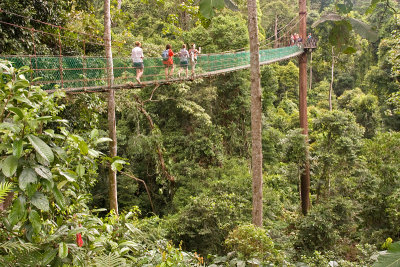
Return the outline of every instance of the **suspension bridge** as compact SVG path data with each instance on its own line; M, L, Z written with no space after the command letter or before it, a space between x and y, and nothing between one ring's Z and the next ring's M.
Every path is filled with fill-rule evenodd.
M62 30L69 31L58 26L49 25L58 28L58 33L41 31L7 22L0 21L1 24L20 28L31 32L33 45L35 41L35 33L52 35L59 42L59 55L37 55L34 45L34 53L30 55L0 55L0 58L12 62L15 67L29 66L32 70L30 79L41 78L33 83L40 84L45 91L52 92L57 88L70 93L107 91L110 87L106 85L110 72L107 68L107 58L103 57L82 55L78 56L66 56L62 54ZM131 88L176 82L217 75L248 68L250 67L250 52L244 50L238 51L198 55L194 78L190 76L186 78L184 72L182 77L177 77L177 68L173 77L166 81L164 67L161 57L144 57L144 73L141 79L141 85L135 82L136 71L129 57L121 58L113 58L113 84L111 88L118 89ZM304 42L292 45L287 41L288 33L298 24L296 23L276 40L271 41L275 46L287 45L282 47L259 50L260 66L290 59L315 48L316 44L315 39L308 39ZM94 37L84 33L83 43L84 51L87 44L105 45L99 41L99 36L94 36L95 41L89 41ZM179 69L179 58L175 57L174 62L175 66ZM9 14L16 16L20 15L0 10ZM189 66L189 74L191 71L191 66Z

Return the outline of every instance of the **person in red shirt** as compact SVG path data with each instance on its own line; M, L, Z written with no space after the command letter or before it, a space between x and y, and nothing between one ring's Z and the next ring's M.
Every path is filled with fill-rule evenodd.
M172 46L169 44L166 45L166 50L164 51L162 55L163 59L163 63L165 67L165 72L166 80L168 80L173 74L174 69L173 58L174 54L172 50Z

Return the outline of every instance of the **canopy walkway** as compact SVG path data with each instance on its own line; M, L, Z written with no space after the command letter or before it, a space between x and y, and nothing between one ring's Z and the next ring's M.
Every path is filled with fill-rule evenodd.
M43 85L43 89L52 92L57 86L67 92L94 92L105 91L109 88L107 85L107 76L106 57L72 56L37 56L33 55L25 56L18 55L16 56L0 56L0 58L6 59L12 62L17 67L26 66L30 66L33 71L30 78L32 79L41 77L41 79L35 82ZM144 59L144 73L142 77L142 85L135 82L135 71L130 58L113 58L113 65L114 80L112 88L117 89L131 88L159 84L175 82L179 82L186 80L185 73L181 73L182 78L177 77L179 65L179 58L173 58L176 68L174 72L174 78L165 81L165 72L161 58L150 57ZM246 51L237 52L199 55L195 70L195 77L190 77L190 70L191 66L189 66L189 79L211 76L230 72L250 67L250 53ZM263 65L288 59L298 56L308 49L310 45L306 43L304 48L302 44L272 49L260 50L260 65Z

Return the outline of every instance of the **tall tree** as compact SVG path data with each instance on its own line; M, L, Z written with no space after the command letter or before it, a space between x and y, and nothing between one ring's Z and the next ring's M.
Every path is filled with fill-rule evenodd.
M262 171L262 115L261 90L259 56L258 26L257 17L257 4L256 0L248 0L248 22L250 46L250 64L251 86L251 121L252 143L252 182L253 202L252 221L254 225L262 227L263 204L262 201L262 186L263 182Z
M304 53L299 56L299 106L300 126L303 130L302 132L306 137L306 143L308 139L308 131L307 108L307 55L308 54ZM310 187L310 169L308 159L308 150L306 150L306 157L304 166L304 170L301 175L301 202L302 212L305 216L308 212L310 201L309 197ZM306 0L299 0L299 15L300 19L299 30L300 37L304 40L306 39Z
M111 140L109 145L110 153L110 157L113 158L117 155L116 125L115 110L115 91L111 87L113 84L113 62L111 46L111 25L110 4L110 0L104 0L104 34L105 50L107 62L107 84L109 88L108 107L108 118L109 136ZM112 170L110 165L109 174L109 198L110 210L114 210L117 215L118 213L117 190L116 171Z

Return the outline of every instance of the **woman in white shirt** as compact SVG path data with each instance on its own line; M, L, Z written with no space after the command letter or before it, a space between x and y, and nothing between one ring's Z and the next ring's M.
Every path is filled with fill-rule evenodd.
M133 66L136 70L136 79L139 84L141 84L141 83L140 79L143 74L144 69L143 58L144 58L143 51L141 47L141 43L138 41L136 41L135 44L135 48L132 49L132 52L131 57L133 62Z

